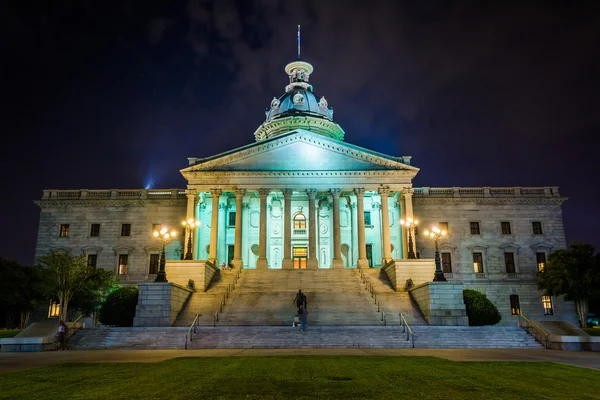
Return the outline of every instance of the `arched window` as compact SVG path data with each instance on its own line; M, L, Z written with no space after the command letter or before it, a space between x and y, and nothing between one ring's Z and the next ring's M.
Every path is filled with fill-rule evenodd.
M304 214L300 213L294 216L294 229L306 229L306 218Z

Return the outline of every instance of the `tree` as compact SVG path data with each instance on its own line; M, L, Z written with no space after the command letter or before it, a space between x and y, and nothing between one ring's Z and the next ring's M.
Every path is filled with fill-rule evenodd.
M548 257L545 267L537 273L539 289L549 296L564 296L565 300L574 301L580 321L581 327L585 326L589 299L600 296L600 254L594 255L595 249L594 245L583 243L572 243L569 249L561 249L553 251Z
M502 317L496 306L482 293L471 289L465 289L463 292L463 297L470 326L476 326L495 325L501 321Z
M100 321L102 324L116 326L132 326L138 299L138 289L133 286L125 286L117 289L109 294L100 309Z
M60 308L59 320L66 320L68 304L76 293L84 288L87 283L96 274L96 268L89 266L88 265L85 255L75 256L61 252L53 252L39 257L38 261L45 270L48 275L52 293L58 297Z
M84 314L89 314L98 310L99 307L111 290L114 290L115 284L113 280L113 275L112 271L107 270L100 268L94 268L93 273L85 282L74 294L70 303L72 309L81 311Z

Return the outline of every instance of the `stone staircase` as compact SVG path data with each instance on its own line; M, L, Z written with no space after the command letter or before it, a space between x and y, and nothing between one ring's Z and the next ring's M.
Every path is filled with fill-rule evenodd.
M412 348L412 342L407 340L399 326L309 326L307 332L300 332L297 328L277 326L235 326L199 327L193 341L189 344L189 348L234 348L239 349L262 348ZM415 334L415 348L535 348L544 348L520 327L462 327L416 326L412 328ZM109 349L183 349L185 345L185 335L188 330L182 326L172 328L101 328L80 330L71 341L69 347L76 350Z
M297 310L293 302L299 288L307 297L309 315L308 319L310 326L374 326L384 324L370 295L362 286L357 270L351 269L280 270L271 269L269 270L244 270L238 286L231 296L219 321L219 325L240 326L291 326Z
M193 321L196 314L203 314L199 319L201 326L213 325L213 317L216 310L219 309L220 303L227 291L229 285L233 283L238 270L219 270L214 276L206 292L199 290L191 294L187 301L178 315L176 320L172 326L189 327ZM244 271L241 276L246 272Z
M365 268L361 270L365 275L367 279L371 284L379 302L380 309L384 311L388 325L400 325L400 320L399 313L402 312L410 326L415 326L428 325L424 318L417 304L413 301L408 292L395 292L392 285L384 271L381 269Z

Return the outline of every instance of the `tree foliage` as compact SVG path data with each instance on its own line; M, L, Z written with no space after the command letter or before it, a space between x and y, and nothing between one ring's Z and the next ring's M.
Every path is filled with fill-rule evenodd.
M482 293L471 289L465 289L463 292L463 296L470 327L471 326L476 326L495 325L501 321L502 317L496 306Z
M581 326L585 326L589 299L600 297L600 254L594 254L595 250L593 245L579 242L571 244L570 249L558 249L549 254L545 268L537 273L538 281L538 287L545 295L558 297L563 296L566 300L575 302Z
M85 255L76 256L60 252L52 252L38 258L38 262L44 269L48 276L52 294L57 296L60 304L60 320L66 320L68 305L73 297L78 291L82 291L97 272L96 268L88 266L87 260Z
M138 288L131 286L125 286L117 289L109 294L104 302L101 306L99 319L102 324L114 326L132 326L138 299Z

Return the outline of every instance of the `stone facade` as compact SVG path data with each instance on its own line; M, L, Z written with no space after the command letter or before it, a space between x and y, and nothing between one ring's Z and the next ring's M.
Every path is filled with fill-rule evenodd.
M136 327L149 327L172 326L177 316L193 290L171 283L166 283L144 282L138 284L139 293L133 325Z
M468 326L468 319L463 298L463 284L456 282L428 282L410 289L411 296L418 305L426 320L431 325L456 326Z

